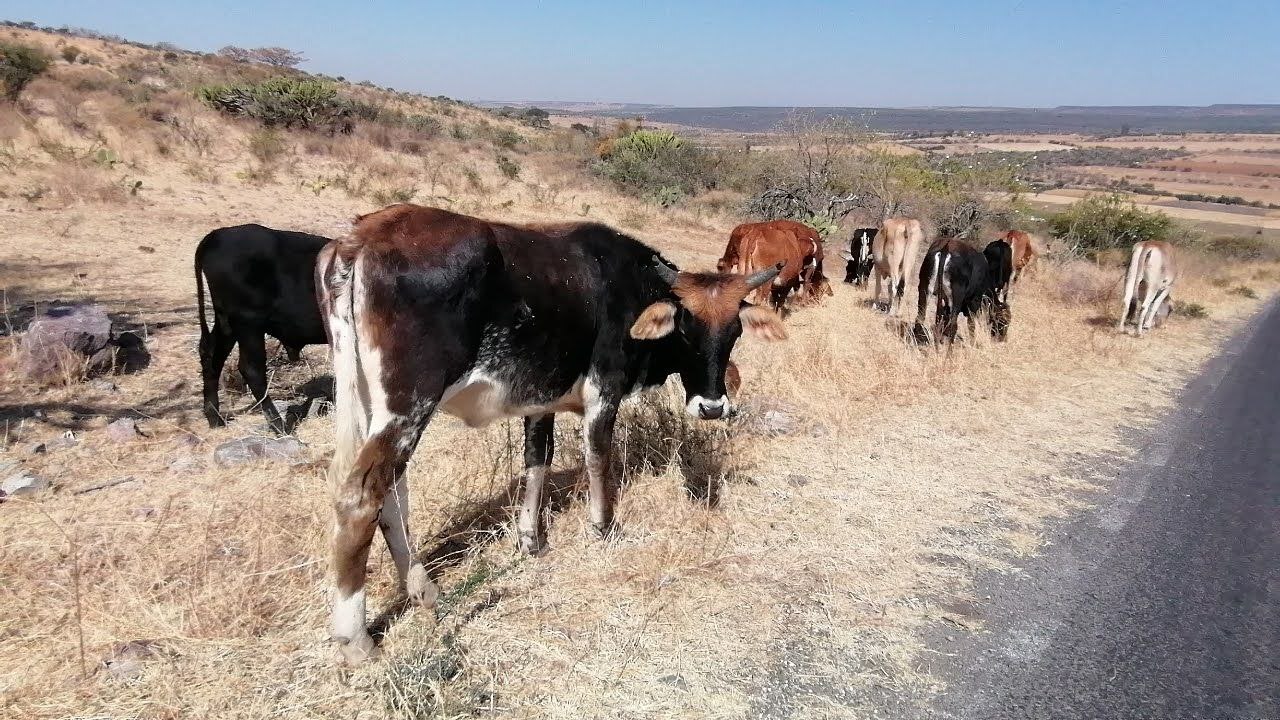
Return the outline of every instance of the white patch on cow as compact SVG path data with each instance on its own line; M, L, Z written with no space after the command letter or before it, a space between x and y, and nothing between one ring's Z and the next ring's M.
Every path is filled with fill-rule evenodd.
M332 637L340 641L349 642L367 634L365 628L365 608L366 596L363 588L350 595L344 597L340 591L335 594L332 616Z
M559 412L583 413L584 404L584 379L580 377L565 394L549 403L538 405L514 404L512 400L512 388L504 381L480 369L474 369L464 378L446 389L439 406L441 410L460 419L470 427L482 427L502 418L538 415Z
M717 399L709 400L700 395L695 395L690 399L686 405L686 413L693 418L701 418L700 410L704 408L708 410L721 410L719 417L723 417L729 414L731 407L728 397L723 395Z
M859 262L865 263L868 259L870 255L870 242L867 241L865 235L861 237L859 244Z

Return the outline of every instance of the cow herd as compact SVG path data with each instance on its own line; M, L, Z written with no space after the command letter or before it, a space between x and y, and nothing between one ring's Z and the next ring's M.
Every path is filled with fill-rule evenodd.
M377 651L365 623L365 574L373 535L380 529L396 566L401 592L415 602L431 606L439 592L418 558L409 528L405 469L428 423L441 411L473 427L516 416L524 421L524 491L516 527L521 551L533 554L543 549L541 514L544 479L554 453L554 416L562 411L582 415L590 529L604 537L614 528L610 456L619 406L626 397L680 376L688 415L707 421L728 417L739 373L729 357L743 333L769 342L787 338L782 318L790 302L811 303L833 293L824 272L823 241L812 228L787 220L735 227L715 272L686 272L637 239L597 223L518 225L482 220L439 209L399 204L357 218L351 233L337 240L249 225L214 230L199 243L195 255L204 409L210 426L223 424L218 398L219 375L233 345L240 344L240 373L275 431L288 429L267 393L265 335L276 336L293 358L306 344L329 344L335 377L335 449L328 473L334 508L332 635L345 662L357 664ZM1011 284L1034 260L1035 249L1028 235L1011 231L979 251L955 238L938 238L926 249L920 270L916 334L954 341L959 314L966 315L972 336L976 316L986 313L993 336L1003 340L1009 328ZM855 230L846 257L846 282L863 285L875 274L877 303L885 286L890 314L898 311L925 232L917 219L889 218L878 227ZM1136 248L1126 283L1125 316L1137 315L1139 330L1165 316L1174 270L1171 249L1160 242ZM932 334L923 325L930 304L937 305ZM207 323L204 294L208 286L213 325Z

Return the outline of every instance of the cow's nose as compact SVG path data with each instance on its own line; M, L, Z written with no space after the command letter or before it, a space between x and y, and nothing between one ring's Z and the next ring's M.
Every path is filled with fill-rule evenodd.
M698 410L700 418L706 420L713 420L721 418L724 414L724 405L721 403L700 403Z

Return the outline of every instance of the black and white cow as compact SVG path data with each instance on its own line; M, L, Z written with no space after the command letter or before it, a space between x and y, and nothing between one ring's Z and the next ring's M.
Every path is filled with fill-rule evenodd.
M223 367L234 345L240 344L239 368L246 384L275 432L286 432L285 424L267 393L265 335L273 336L283 344L291 360L297 360L303 346L328 342L316 298L314 269L317 255L330 239L304 233L278 230L251 224L213 230L200 241L195 253L195 270L201 331L199 353L201 361L205 417L212 428L226 424L219 407L218 388ZM207 282L214 319L212 329L206 321L204 289Z
M321 302L331 340L336 381L336 441L330 476L335 512L332 566L336 577L332 632L347 663L359 663L376 649L365 627L365 573L372 535L379 525L397 568L402 589L415 602L432 604L438 591L415 558L408 528L404 470L428 422L441 410L475 428L505 417L524 417L526 485L517 525L521 550L535 553L543 544L539 517L544 476L553 454L553 425L556 412L582 413L591 526L602 535L612 527L612 495L608 476L615 421L623 398L679 374L685 390L688 414L701 419L724 418L730 411L725 375L734 345L743 332L769 341L786 338L778 314L746 303L744 297L779 274L780 265L748 275L680 272L645 244L600 224L513 227L436 209L401 204L358 218L352 234L325 247L317 262Z
M977 313L988 311L992 336L1001 341L1006 339L1012 313L1007 303L997 299L986 255L958 238L940 238L928 248L919 275L919 296L915 332L918 337L925 336L924 323L930 298L936 297L936 312L933 336L953 344L956 334L959 314L963 313L968 321L970 337L974 335Z
M856 285L866 285L874 265L872 250L873 241L879 230L878 228L859 228L851 235L849 250L842 255L846 260L846 274L843 282Z

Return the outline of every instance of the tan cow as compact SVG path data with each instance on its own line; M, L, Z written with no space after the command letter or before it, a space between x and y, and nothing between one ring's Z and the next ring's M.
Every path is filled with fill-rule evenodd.
M887 279L889 294L889 313L895 314L901 304L909 268L915 260L919 248L924 239L923 227L918 219L898 217L884 220L872 243L872 253L875 265L875 302L879 303L882 279Z
M1118 329L1123 332L1130 315L1135 316L1138 335L1153 326L1153 322L1161 313L1163 304L1169 301L1169 294L1177 276L1176 264L1173 246L1166 241L1141 241L1134 245L1125 283L1125 291Z

